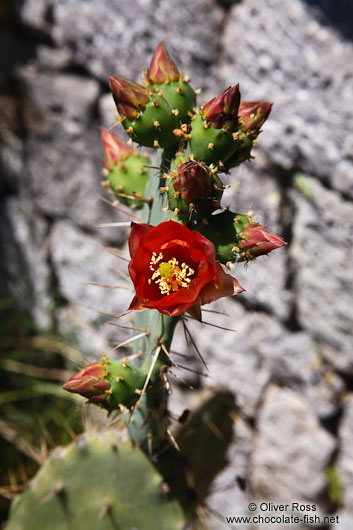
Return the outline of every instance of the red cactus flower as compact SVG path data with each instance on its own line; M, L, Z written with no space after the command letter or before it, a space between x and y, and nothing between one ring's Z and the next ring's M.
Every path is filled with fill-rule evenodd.
M262 126L267 119L270 113L273 104L269 102L263 101L259 102L241 101L239 108L239 120L246 131L251 131L257 134L260 130Z
M112 75L109 79L109 83L118 112L129 119L135 118L137 112L144 110L150 98L148 91L144 86L123 79Z
M240 99L239 84L228 88L220 94L211 100L202 107L202 116L207 122L212 123L215 128L226 128L232 131L237 130L238 120L238 114Z
M118 164L124 160L129 156L134 153L134 149L130 146L121 140L114 134L105 128L101 127L101 138L103 147L104 155L104 165L109 171L114 165Z
M183 200L189 202L196 198L205 198L210 195L212 188L208 167L204 164L196 161L190 161L182 164L177 171L177 176L173 183L175 191L180 192Z
M155 227L148 224L139 224L133 223L129 239L129 246L131 258L129 265L129 272L137 293L129 308L135 310L156 309L162 313L171 316L177 316L185 311L213 301L221 297L237 294L244 290L234 278L224 272L221 266L215 259L215 246L197 231L191 231L186 227L174 221L165 221Z
M243 230L240 235L240 240L238 245L245 253L248 259L253 259L261 255L267 254L273 250L286 244L282 238L270 232L263 226L258 223L249 223L245 225Z
M106 379L107 372L103 362L96 362L91 364L90 364L67 380L62 388L70 392L79 394L93 401L104 401L107 396L107 392L110 388L110 384Z
M151 61L147 74L147 80L152 84L160 84L168 82L178 81L180 78L180 74L174 62L169 55L163 42L161 42L157 47L154 52Z

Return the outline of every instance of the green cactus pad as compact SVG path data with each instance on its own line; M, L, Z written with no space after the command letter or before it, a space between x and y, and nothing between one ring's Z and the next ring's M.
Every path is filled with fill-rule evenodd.
M251 221L248 215L235 213L228 210L226 210L219 214L209 217L207 224L198 224L195 228L207 238L214 243L216 251L216 257L221 263L225 264L228 262L238 262L245 261L246 259L243 252L237 246L240 240L240 235L243 230L245 225Z
M247 134L243 132L239 132L237 148L233 155L224 162L224 165L227 170L237 166L251 158L251 152L254 142L254 138Z
M65 448L57 449L41 468L31 482L29 488L15 500L11 508L7 530L152 530L158 528L172 530L182 530L185 523L184 515L177 501L167 500L161 488L162 478L142 452L121 439L117 433L111 430L100 433L87 433Z
M189 123L191 118L188 113L191 113L196 105L196 96L195 92L187 82L183 81L177 81L168 83L166 83L159 85L154 85L159 91L172 109L176 109L180 112L177 116L179 123Z
M171 108L163 97L153 94L152 93L150 101L147 104L145 109L139 113L139 117L130 120L126 118L122 124L132 139L143 146L150 147L157 147L168 148L179 142L178 138L173 134L173 130L179 126L179 118L173 114Z
M118 362L107 359L106 362L106 368L108 373L107 378L111 386L111 392L103 403L104 408L108 410L118 410L120 405L130 407L134 405L138 399L146 379L146 374L139 368L127 360Z
M140 209L143 205L143 201L138 199L134 199L125 195L131 196L144 197L145 189L148 178L148 169L147 167L150 162L148 157L136 154L133 154L128 157L122 162L113 166L109 173L108 178L111 188L116 194L118 199L120 202L136 209Z
M192 130L191 131L191 138L189 141L187 149L187 154L192 154L196 160L202 161L208 165L226 161L234 152L237 148L237 140L233 139L233 134L222 129L218 129L210 125L206 128L205 127L206 122L199 112L191 121Z

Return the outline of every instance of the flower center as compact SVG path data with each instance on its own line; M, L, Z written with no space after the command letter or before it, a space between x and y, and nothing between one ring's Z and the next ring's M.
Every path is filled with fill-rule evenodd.
M157 284L162 294L168 295L179 290L179 289L188 287L195 272L195 271L184 262L180 265L178 260L174 257L167 261L163 261L163 254L161 253L157 254L153 251L150 263L150 269L153 273L151 277L148 281L149 285L153 282Z

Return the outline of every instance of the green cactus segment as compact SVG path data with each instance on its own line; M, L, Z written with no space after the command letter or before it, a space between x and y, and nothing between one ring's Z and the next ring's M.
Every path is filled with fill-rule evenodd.
M143 146L150 147L157 147L168 148L178 143L178 138L173 134L173 130L179 126L179 118L173 113L171 108L163 97L151 93L150 99L144 110L137 113L136 117L130 120L126 118L122 121L122 124L132 139Z
M161 489L162 478L142 452L123 441L113 430L100 433L87 433L65 448L58 449L41 468L30 484L29 489L16 499L12 506L6 530L123 530L132 529L155 530L156 527L171 530L182 530L185 524L185 519L181 508L177 501L167 500Z
M238 133L237 147L235 152L224 163L225 168L228 170L239 165L244 162L251 158L251 151L254 144L254 138L247 134L243 132Z
M191 221L199 221L202 219L208 218L215 210L219 209L224 187L222 182L217 174L212 174L213 190L210 196L206 199L196 199L189 203L183 200L179 194L174 191L173 183L176 174L172 173L168 181L168 193L167 191L169 209L173 212L173 220L181 221L186 224Z
M159 85L155 85L159 92L167 102L172 109L178 110L178 114L177 116L179 123L189 123L191 118L190 115L196 105L196 96L195 92L189 84L188 82L182 81L173 81L175 82L166 83Z
M199 112L191 121L192 130L186 153L188 154L192 154L196 161L197 160L202 161L208 165L212 164L216 164L220 161L223 163L234 153L238 146L238 141L236 137L233 137L233 133L222 129L218 129L207 123L202 117Z
M222 263L246 261L245 253L237 246L241 239L241 234L246 224L252 222L251 218L245 214L239 214L226 210L221 213L208 218L207 224L198 224L195 228L208 239L214 243L216 250L216 258Z
M131 408L139 398L142 389L146 379L146 373L136 366L127 360L121 361L117 361L106 359L104 362L108 374L106 377L110 384L110 391L106 399L103 403L104 408L108 410L115 410L121 408L121 406Z
M150 162L148 157L137 154L133 154L128 157L122 162L113 166L108 175L108 179L111 187L120 202L132 208L137 209L142 208L144 201L143 201L146 185L148 180L149 172L147 167ZM136 195L136 199L132 198Z

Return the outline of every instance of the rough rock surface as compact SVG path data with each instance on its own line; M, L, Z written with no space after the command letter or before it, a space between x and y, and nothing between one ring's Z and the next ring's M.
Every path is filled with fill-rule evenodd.
M306 178L306 185L310 192L310 200L297 192L293 197L296 208L296 213L293 229L293 237L290 251L294 266L297 298L296 299L298 318L302 326L310 331L320 340L329 344L332 348L326 349L330 361L340 370L352 373L353 368L352 345L353 314L351 308L351 303L353 292L353 249L352 245L353 223L353 210L352 203L341 198L337 192L325 189L316 179Z
M296 166L329 182L338 190L353 198L352 127L352 78L353 44L347 40L339 40L336 29L319 21L316 11L300 0L285 1L277 0L266 0L260 4L255 0L247 0L233 6L227 21L222 41L223 49L220 71L226 85L234 81L234 77L240 82L244 99L267 99L275 102L271 121L267 125L260 140L267 156L275 163L289 170ZM325 3L333 5L334 1Z
M334 438L319 426L317 419L304 399L291 390L270 386L267 390L259 416L254 449L251 461L251 482L254 493L257 498L270 498L281 502L299 500L303 499L308 500L316 499L324 488L326 483L324 471L329 462L335 446Z
M223 519L211 518L211 527L218 530L227 515L244 515L253 494L248 486L278 502L281 496L309 498L323 507L330 494L324 467L336 461L332 451L337 447L337 468L346 489L342 506L329 506L339 509L342 527L352 527L351 399L353 366L352 253L353 213L352 124L352 5L346 0L263 0L203 0L172 2L168 0L137 0L132 4L117 0L19 0L12 3L18 18L10 16L0 37L0 233L1 237L0 296L12 294L23 307L30 310L40 328L56 328L91 361L131 335L129 330L102 324L108 318L90 309L122 314L129 305L133 292L82 284L128 285L111 267L126 271L126 263L111 256L103 246L116 245L125 256L126 228L98 228L96 224L130 220L127 215L100 201L101 157L98 126L113 126L115 110L107 85L107 75L115 74L138 81L156 44L163 38L175 59L192 79L194 87L204 88L200 103L239 80L243 99L267 99L275 102L271 116L261 134L255 160L232 171L224 202L237 211L253 210L258 220L287 240L289 245L245 268L237 266L233 272L247 292L209 307L230 316L204 312L204 320L219 327L187 322L210 370L206 378L188 370L205 371L193 348L187 345L180 329L173 345L175 359L188 368L177 372L196 387L224 385L235 393L239 414L234 426L234 440L228 454L229 466L218 476L209 504ZM185 407L192 393L178 382L170 408Z
M344 504L352 518L353 508L353 451L352 446L353 424L353 394L348 394L345 399L343 416L339 431L340 449L337 462L337 467L340 478L343 484L343 488Z

